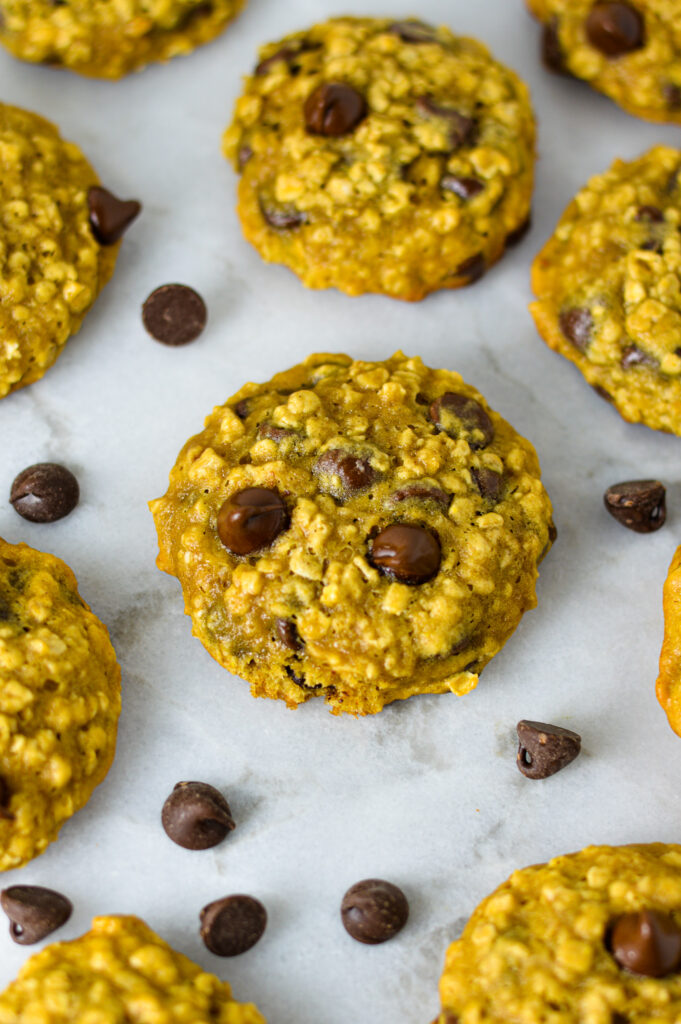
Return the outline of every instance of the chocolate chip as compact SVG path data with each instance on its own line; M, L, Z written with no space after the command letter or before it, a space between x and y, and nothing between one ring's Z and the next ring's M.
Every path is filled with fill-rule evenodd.
M279 638L284 645L291 650L298 651L302 649L303 645L298 633L296 625L293 621L280 618L276 620L276 627Z
M677 970L681 964L681 929L670 914L650 909L643 909L639 911L624 914L615 921L610 932L609 944L614 958L620 966L634 973L651 977L663 977Z
M673 110L681 109L681 86L673 83L666 83L663 88L663 96L668 107Z
M457 267L454 276L459 277L463 276L468 278L466 284L472 284L482 278L486 270L486 265L484 256L481 252L470 257Z
M648 221L658 223L664 222L664 214L659 208L651 205L643 205L638 208L635 218L636 221Z
M91 229L97 241L104 246L112 245L118 242L128 227L139 214L142 208L140 203L134 200L124 201L120 200L109 191L99 186L93 186L88 191L87 197Z
M235 414L242 420L247 418L250 412L249 407L249 400L246 398L242 399L235 405L234 410Z
M450 174L445 174L440 180L440 188L446 191L452 192L464 200L468 200L479 194L484 188L484 183L475 178L469 177L461 177Z
M377 475L367 459L350 454L340 449L329 449L318 457L315 464L316 472L331 475L337 475L340 479L344 490L348 492L357 492L367 487L376 479Z
M298 40L285 45L278 50L271 56L261 61L256 67L254 73L257 76L262 76L267 74L277 63L284 62L290 70L299 56L304 53L320 49L320 44L305 40Z
M367 944L378 944L393 938L406 924L409 914L409 908L407 900L401 889L389 882L379 879L367 879L357 883L349 888L342 899L341 908L341 920L348 934L357 941Z
M560 74L568 74L565 63L565 58L559 38L558 25L558 20L553 18L543 26L541 40L541 54L543 62L546 68L553 72Z
M609 403L613 403L613 397L604 387L599 384L592 384L591 386L598 396L605 401Z
M641 250L650 251L660 254L663 252L663 246L660 240L649 238L644 241L639 247Z
M286 673L293 681L297 685L305 689L312 691L315 687L307 687L305 684L305 677L303 673L298 674L291 665L285 665L284 668Z
M0 819L11 820L15 817L10 813L9 808L11 796L11 792L6 781L0 776Z
M586 350L590 342L593 325L593 320L589 309L574 307L561 312L559 319L559 325L564 336L576 346L582 353Z
M517 725L519 744L517 759L517 765L522 774L531 779L544 779L563 769L577 757L581 748L581 738L579 734L555 725L527 720L521 720Z
M279 427L269 423L261 423L258 427L258 438L270 439L278 443L286 438L294 435L295 431L289 428Z
M430 408L430 417L437 427L453 438L466 440L473 451L487 447L494 440L494 427L490 417L481 404L474 399L461 393L447 392L433 402Z
M617 57L639 49L644 45L644 20L639 11L628 3L620 2L598 2L592 8L586 20L585 28L587 37L592 46L608 57Z
M438 42L437 31L434 27L416 19L410 19L403 21L395 22L389 27L387 31L392 34L397 35L405 42L413 44L418 44Z
M214 901L200 911L200 935L208 949L216 955L226 957L236 956L245 952L256 944L264 933L267 922L267 914L263 905L256 899L247 895L237 894Z
M366 117L368 110L364 97L355 89L346 83L322 83L308 97L304 105L305 126L308 133L331 137L339 137L349 133Z
M442 105L433 100L429 95L417 97L416 103L417 109L423 114L444 119L449 123L449 139L452 150L473 142L478 127L474 119L463 114L454 108Z
M16 512L25 519L34 522L54 522L68 515L76 506L79 500L79 487L78 482L72 472L62 465L53 463L39 463L26 468L13 481L9 499Z
M40 941L64 924L70 918L73 908L71 902L60 893L44 887L28 885L16 885L0 891L0 905L10 920L9 934L15 943L29 945Z
M291 204L280 205L264 199L261 197L259 203L260 208L263 218L269 226L277 230L285 230L295 228L307 223L308 218L306 213L299 211Z
M448 508L450 501L450 495L438 488L421 484L410 484L395 491L392 496L392 502L400 502L410 500L432 501L439 505L443 510Z
M433 578L438 572L441 559L441 548L438 538L425 527L405 524L393 524L381 531L373 540L370 552L370 562L383 573L400 582L410 584L422 584Z
M604 495L605 506L612 516L625 527L640 533L651 533L662 527L666 519L666 490L661 482L654 480L637 480L621 482L608 488Z
M166 345L175 347L184 345L198 338L206 326L207 314L205 303L199 294L188 286L180 284L168 284L156 288L148 297L142 306L142 318L146 330L154 339Z
M635 345L632 344L624 349L621 357L620 364L623 369L629 369L634 366L641 365L646 365L654 367L659 365L657 360L652 356L644 352Z
M526 219L506 236L505 245L507 248L515 246L523 239L530 229L532 224L531 214L529 214Z
M237 162L239 170L243 170L243 169L253 155L253 149L248 145L242 145L239 149L237 155Z
M471 475L482 497L489 500L494 503L498 502L502 490L503 480L502 475L486 467L471 468Z
M225 501L219 510L217 522L217 531L221 541L233 554L244 555L249 554L271 544L281 532L287 529L289 520L285 504L276 490L258 487L253 487L237 492Z
M162 825L169 838L178 845L189 850L201 850L211 848L222 842L235 825L229 806L225 798L214 786L200 782L190 781L177 783L163 805L161 816Z

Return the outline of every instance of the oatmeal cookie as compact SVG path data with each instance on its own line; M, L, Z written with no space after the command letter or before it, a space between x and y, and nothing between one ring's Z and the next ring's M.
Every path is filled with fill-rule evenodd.
M0 40L14 56L27 61L65 67L87 76L117 79L152 62L164 61L187 53L216 37L244 6L245 0L125 0L115 3L99 0L0 0Z
M633 115L654 121L681 122L681 0L630 0L626 3L601 0L527 0L529 9L543 24L542 47L544 63L552 70L582 79Z
M476 908L460 939L449 947L440 986L442 1010L435 1024L470 1024L481 1021L526 1024L622 1024L629 1022L676 1024L681 1016L681 845L653 843L619 847L595 846L514 872L510 878Z
M532 286L538 301L529 306L540 334L549 346L573 362L599 394L613 403L625 420L644 423L650 427L681 435L681 151L659 145L631 163L618 159L606 173L593 177L563 212L555 231L532 264Z
M95 617L79 595L74 574L59 558L34 550L24 544L12 545L0 539L0 871L17 867L43 852L67 819L85 804L96 786L104 779L113 760L120 703L120 670L105 626Z
M208 417L204 431L186 443L172 471L167 495L150 503L159 536L159 568L179 577L195 634L220 664L249 681L253 695L284 699L292 708L314 695L324 696L333 712L374 713L391 701L420 693L467 693L476 686L480 671L514 631L524 611L534 606L537 564L554 539L550 501L542 485L535 450L455 372L427 369L420 360L398 353L384 362L354 362L348 356L319 354L263 384L248 384Z
M77 331L99 292L113 274L121 233L139 211L138 202L121 203L99 186L97 175L75 144L62 140L55 125L36 114L0 103L0 167L2 186L0 197L0 398L39 379L56 360L69 337Z
M238 1003L233 999L230 986L173 949L137 917L120 915L94 918L91 931L73 941L54 943L32 956L21 969L17 978L0 996L0 1024L78 1024L88 1022L103 1024L126 1021L172 1024L265 1024L264 1019L253 1004Z
M681 547L678 547L673 557L663 589L664 637L660 656L659 671L656 687L657 697L667 715L671 728L681 736Z
M223 151L241 173L238 207L244 234L266 261L286 264L311 288L335 287L351 295L374 292L414 301L435 290L471 284L517 240L528 223L533 180L535 122L526 85L476 41L415 21L346 17L334 19L263 47L256 67L236 105L234 119L223 140Z

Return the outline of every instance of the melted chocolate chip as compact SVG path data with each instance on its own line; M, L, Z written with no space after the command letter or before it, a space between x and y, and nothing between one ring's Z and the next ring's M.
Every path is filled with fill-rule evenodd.
M77 506L79 499L79 486L76 477L63 465L52 463L39 463L26 468L14 479L10 494L10 501L16 512L26 520L43 523L56 521L68 515Z
M450 174L445 174L440 180L440 187L442 190L452 192L464 200L469 200L484 190L484 184L476 178L468 177L461 177Z
M658 910L644 909L639 911L625 914L618 918L612 927L609 938L609 944L614 958L620 966L634 973L651 977L663 977L677 971L681 965L681 929L672 916Z
M454 276L457 277L467 277L467 284L473 284L485 275L486 267L485 258L481 252L470 257L457 267Z
M255 68L254 74L259 77L268 74L271 69L277 64L283 62L290 68L293 63L302 53L318 49L318 45L301 40L296 43L290 43L281 48L269 57L262 60Z
M558 25L558 20L553 18L543 26L542 30L541 45L541 52L542 60L546 68L555 73L560 74L569 74L566 69L565 58L559 38Z
M240 955L254 946L263 935L267 922L267 914L263 905L256 899L247 895L237 894L217 900L204 907L200 913L200 935L208 949L216 955L225 957Z
M410 584L422 584L433 578L438 572L441 559L441 548L438 538L429 530L420 526L404 524L394 524L381 531L373 540L369 556L371 563L383 573L400 582Z
M623 482L609 487L604 494L604 503L606 508L614 518L624 526L638 533L650 533L662 528L666 519L666 488L657 480L637 480Z
M392 34L397 35L405 42L413 44L433 43L438 42L437 31L434 27L416 19L410 19L403 21L395 22L388 28L388 32Z
M487 447L494 440L494 427L490 417L481 404L474 399L461 393L447 392L433 402L430 408L430 417L437 427L453 438L466 440L473 451Z
M628 3L620 2L598 2L592 8L586 20L585 28L587 37L591 45L607 57L618 57L641 48L645 40L645 29L643 17L637 9Z
M589 309L574 307L561 312L559 319L559 325L564 336L582 352L586 350L589 344L593 327L593 320Z
M636 221L645 221L657 223L664 222L664 214L659 208L651 205L643 205L638 208L635 218Z
M323 83L309 95L304 105L305 126L308 133L331 137L339 137L350 133L366 117L368 110L365 99L356 89L345 83Z
M634 366L643 365L654 367L659 365L656 359L643 351L635 345L632 344L624 349L621 358L620 364L623 369L629 369Z
M599 384L592 384L591 386L592 388L600 398L609 403L613 403L613 397L604 387Z
M517 765L522 774L531 779L544 779L558 772L572 762L581 751L581 738L579 734L555 725L521 719L517 726L519 745L517 757Z
M234 411L239 418L243 420L247 418L250 412L249 407L249 400L245 398L239 401L234 408Z
M88 191L87 197L91 229L97 241L104 246L112 245L119 241L127 228L139 214L142 208L140 203L134 200L124 201L120 200L109 191L99 186L93 186Z
M482 497L494 503L498 502L501 494L503 483L503 476L500 474L486 467L471 468L471 475Z
M329 449L317 458L315 465L316 472L331 475L337 475L340 479L344 490L348 492L357 492L367 487L376 479L377 475L367 459L347 453L340 449Z
M523 239L530 229L532 224L531 213L526 219L506 236L505 244L507 248L515 246Z
M441 489L423 484L409 484L399 489L392 494L392 502L399 502L411 500L428 501L432 501L439 505L442 509L448 508L450 501L450 495Z
M378 944L393 938L406 924L409 914L408 902L402 890L390 882L378 879L367 879L353 885L344 895L341 905L341 917L343 925L350 936L360 942L368 944Z
M163 805L161 819L164 830L171 840L181 847L191 850L201 850L211 848L221 843L235 826L228 803L222 794L214 787L206 783L191 781L177 783Z
M670 109L675 110L681 109L681 86L673 83L667 83L663 88L663 96L666 104Z
M156 340L168 346L175 347L187 344L198 338L206 326L207 318L207 310L203 299L195 290L188 286L180 284L168 284L156 288L148 297L142 306L142 318L145 329Z
M260 209L264 219L269 226L277 230L285 230L299 227L308 222L308 217L306 213L298 210L291 204L280 205L264 199L261 197L259 203Z
M217 522L217 530L220 540L229 550L238 555L246 555L269 545L288 527L289 520L285 504L276 490L258 487L253 487L237 492L225 501L219 510Z
M13 815L9 811L9 806L11 797L11 793L7 783L0 775L0 818L8 819L12 819Z
M70 900L58 892L44 887L29 885L14 885L0 892L0 905L10 920L9 934L15 943L29 945L40 941L64 924L70 918L73 908Z
M270 439L278 443L288 437L294 436L295 432L293 429L276 426L270 423L261 423L258 427L258 438Z
M660 254L663 252L663 246L660 240L649 238L644 241L639 247L641 250L650 251Z
M421 114L445 119L449 126L449 138L451 149L455 150L466 144L472 144L476 134L477 126L474 119L463 114L454 108L442 105L433 100L430 96L422 96L417 98L416 105Z
M302 649L303 644L299 636L295 622L291 620L279 618L276 622L277 633L282 643L289 649L296 652Z

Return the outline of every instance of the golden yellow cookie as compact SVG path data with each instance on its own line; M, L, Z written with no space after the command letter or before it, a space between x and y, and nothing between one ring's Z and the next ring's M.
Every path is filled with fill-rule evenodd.
M436 1024L611 1024L677 1024L681 1017L681 971L677 963L681 952L681 845L654 843L619 847L596 846L517 871L475 910L460 939L449 947L440 986L442 1010ZM645 937L646 924L666 930L668 938L656 949ZM651 976L653 968L661 970L662 976Z
M230 986L174 950L138 918L131 916L104 916L93 919L91 931L71 942L54 943L32 956L21 969L17 978L0 996L0 1024L160 1024L265 1024L264 1019L253 1004L238 1003L233 999Z
M659 671L656 687L657 697L667 715L671 728L681 736L681 546L673 557L663 589L664 637L660 656Z
M542 50L545 63L553 70L583 79L633 115L655 121L681 122L681 0L632 0L613 2L606 0L527 0L528 8L543 24Z
M533 181L534 121L527 86L512 72L496 61L481 43L417 21L346 17L334 19L261 48L261 59L236 105L234 120L224 137L224 153L241 173L238 208L244 234L266 261L287 264L309 288L335 287L351 295L374 291L405 300L417 300L437 289L458 287L475 281L517 240L528 221Z
M420 693L467 693L477 685L479 673L514 631L524 611L534 606L537 564L554 538L549 499L542 485L535 450L455 372L431 369L399 352L384 362L361 362L342 355L314 355L262 385L248 384L207 418L204 431L186 443L172 471L167 495L150 503L159 535L159 568L179 577L195 635L222 665L249 681L253 695L284 699L292 708L315 695L324 697L333 712L374 713L390 702Z
M549 346L573 362L600 395L613 403L625 420L681 435L681 150L658 145L631 163L617 159L606 173L593 177L566 208L554 233L532 263L532 285L537 301L530 306L538 331Z
M32 549L25 544L11 545L0 538L0 871L17 867L43 852L67 819L86 803L95 787L104 779L113 760L120 707L120 670L105 627L79 596L74 575L61 559Z
M69 0L65 3L52 0L0 0L0 40L14 56L27 61L66 67L87 76L115 79L152 62L166 61L175 56L186 54L217 36L244 6L245 0L96 0Z

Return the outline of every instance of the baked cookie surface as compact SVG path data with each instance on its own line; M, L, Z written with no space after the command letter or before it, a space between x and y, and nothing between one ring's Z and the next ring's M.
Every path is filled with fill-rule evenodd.
M655 121L681 122L681 0L630 0L623 2L584 0L527 0L528 8L544 25L542 46L545 63L554 70L570 74L587 82L633 115Z
M17 978L0 996L0 1024L84 1024L91 1021L100 1024L116 1024L123 1021L181 1024L266 1024L254 1005L238 1003L233 999L230 986L174 950L139 919L131 916L106 916L93 919L91 931L72 941L51 944L31 957L21 969Z
M645 910L670 927L678 953L681 918L681 845L657 843L619 847L595 846L514 872L510 878L476 908L461 937L447 951L440 989L442 1011L435 1024L468 1024L479 1021L531 1024L550 1021L562 1024L624 1024L628 1022L675 1024L681 1013L681 971L678 966L658 978L624 968L615 956L635 955L628 961L649 972L644 953L656 954L646 949L645 936L629 933L629 950L613 929L626 916Z
M0 0L0 40L14 56L27 61L66 67L87 76L116 79L151 62L164 61L187 53L216 37L244 6L245 0L155 0L127 0L114 4L106 0L70 0L60 3L49 0Z
M324 696L333 712L376 713L387 703L419 693L467 693L477 685L480 671L514 631L524 611L534 606L537 564L554 538L549 499L542 485L535 450L455 372L427 369L420 360L398 353L384 362L353 362L348 356L318 354L262 385L248 384L207 418L204 431L186 443L172 471L167 495L150 503L159 536L159 568L179 577L194 633L220 664L249 681L253 695L284 699L292 708L314 695Z
M0 539L0 870L17 867L44 851L66 820L86 803L95 787L105 778L114 756L120 701L120 670L105 627L80 598L72 571L59 559L21 544L13 546Z
M624 419L681 435L681 151L659 145L632 162L617 160L606 173L593 177L563 212L554 233L532 263L532 288L538 300L530 306L538 331L549 346L575 364L592 387L613 403Z
M681 546L674 553L663 588L664 636L660 657L659 672L656 687L657 697L667 715L671 728L681 736Z
M395 22L388 19L337 18L261 48L260 61L236 104L234 120L223 139L224 153L241 173L238 208L244 234L266 261L286 264L311 288L335 287L351 295L376 291L399 299L416 300L437 289L459 287L478 279L520 235L529 218L534 162L534 120L527 88L516 75L495 60L481 43L417 21Z

